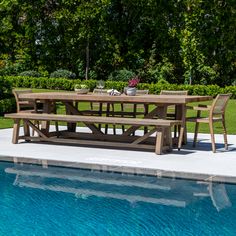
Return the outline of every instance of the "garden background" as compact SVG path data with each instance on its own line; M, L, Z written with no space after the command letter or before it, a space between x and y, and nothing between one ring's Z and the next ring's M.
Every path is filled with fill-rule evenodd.
M221 86L230 85L235 83L236 55L236 7L235 0L214 0L210 1L196 0L170 0L166 1L146 0L45 0L38 1L20 0L5 0L0 2L0 75L18 75L22 72L32 70L39 72L41 76L48 76L53 72L59 69L66 69L74 73L76 78L99 79L107 79L120 70L130 71L140 76L143 82L149 83L164 79L171 83L200 84L217 84Z
M15 111L15 102L11 92L12 88L32 88L36 91L59 90L73 90L75 85L83 83L87 84L91 91L96 87L96 80L106 80L106 88L115 88L122 91L130 78L138 75L142 82L138 85L138 89L149 89L150 93L158 94L162 89L181 90L188 90L190 94L215 96L219 93L233 93L231 99L227 113L229 133L236 133L236 128L234 122L236 90L236 46L235 42L236 34L236 7L235 0L214 0L210 1L196 0L103 0L42 0L38 1L20 0L1 0L0 8L0 114ZM0 128L11 127L11 121L2 120Z

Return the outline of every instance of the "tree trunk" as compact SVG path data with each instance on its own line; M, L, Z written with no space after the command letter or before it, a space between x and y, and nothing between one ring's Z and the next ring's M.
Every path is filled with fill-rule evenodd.
M89 58L90 60L89 55L89 38L87 39L86 52L86 66L85 75L85 79L88 80L89 78L88 73L89 75Z

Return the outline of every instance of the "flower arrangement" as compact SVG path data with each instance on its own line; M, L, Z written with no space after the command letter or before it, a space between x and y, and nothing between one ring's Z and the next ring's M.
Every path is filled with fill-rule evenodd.
M89 92L89 87L85 84L75 84L74 90L78 93L81 94L85 94Z
M88 89L88 86L85 84L75 84L75 87L73 88L78 89Z
M128 87L135 88L138 84L140 81L139 77L138 76L134 76L136 77L131 78L128 83Z
M133 77L128 81L128 87L125 87L124 89L124 93L129 96L135 96L136 94L137 87L136 89L136 87L140 81L139 77L137 76Z

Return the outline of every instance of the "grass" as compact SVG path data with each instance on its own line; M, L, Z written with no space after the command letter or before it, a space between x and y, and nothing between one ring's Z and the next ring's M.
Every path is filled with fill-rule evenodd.
M236 134L235 116L236 110L236 100L230 100L227 107L226 112L226 125L228 134ZM9 119L5 119L4 117L0 117L0 129L13 127L13 121ZM200 124L200 130L198 130L202 133L209 133L209 129L208 125L202 124ZM80 103L79 105L81 110L85 110L90 108L90 104L88 103ZM215 133L222 133L222 128L220 123L216 123L214 127L215 127ZM65 112L64 106L63 106L59 104L57 108L57 113L60 114L66 113ZM189 123L188 122L187 127L188 132L194 132L194 125L193 123ZM192 116L196 115L196 111L188 110L187 116ZM32 90L35 92L55 91L55 90L35 89ZM205 103L200 103L203 104L211 104L211 102L203 102ZM196 103L192 103L194 104L189 104L192 106L197 105ZM203 113L203 115L207 115L207 113Z

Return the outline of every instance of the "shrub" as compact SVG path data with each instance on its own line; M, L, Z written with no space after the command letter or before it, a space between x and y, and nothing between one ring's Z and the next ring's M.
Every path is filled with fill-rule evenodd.
M135 73L131 71L126 69L121 69L123 70L117 70L110 74L108 78L108 80L117 81L124 81L128 82L128 80L135 76Z
M82 82L79 80L73 80L62 78L51 78L49 79L44 77L36 78L32 77L12 76L7 76L3 78L8 81L12 84L13 87L35 88L46 89L67 90L69 90L69 91L74 89L74 84Z
M48 89L55 89L66 90L70 91L74 90L75 84L86 84L91 92L96 86L97 80L78 80L80 79L73 80L61 78L53 78L49 79L44 77L38 78L31 77L11 76L0 77L0 97L2 93L5 97L11 93L11 85L14 87L37 88ZM159 83L154 83L149 84L147 83L139 83L137 87L139 89L149 89L150 94L159 94L161 90L188 90L189 95L207 95L215 97L218 93L232 93L231 98L236 99L236 86L227 86L222 88L217 85L186 85L170 84L164 81L159 81ZM116 89L119 91L123 91L124 87L128 86L128 81L125 82L121 81L115 81L107 80L105 83L105 88L109 89L112 88ZM4 91L4 93L1 92Z
M13 63L12 62L8 60L4 60L4 66L0 68L0 76L9 75L16 75L23 71L24 69L25 71L25 65L19 62Z
M11 98L7 98L0 100L0 115L4 115L2 114L7 113L15 112L16 110L16 105L15 98L13 97Z
M41 77L42 75L38 72L37 71L29 70L30 71L25 71L20 73L19 76L23 76L34 77Z
M50 78L63 78L74 79L76 78L76 74L70 71L63 69L59 69L55 71L50 74Z
M0 99L11 97L10 96L12 88L12 83L11 81L4 78L5 77L0 77Z

